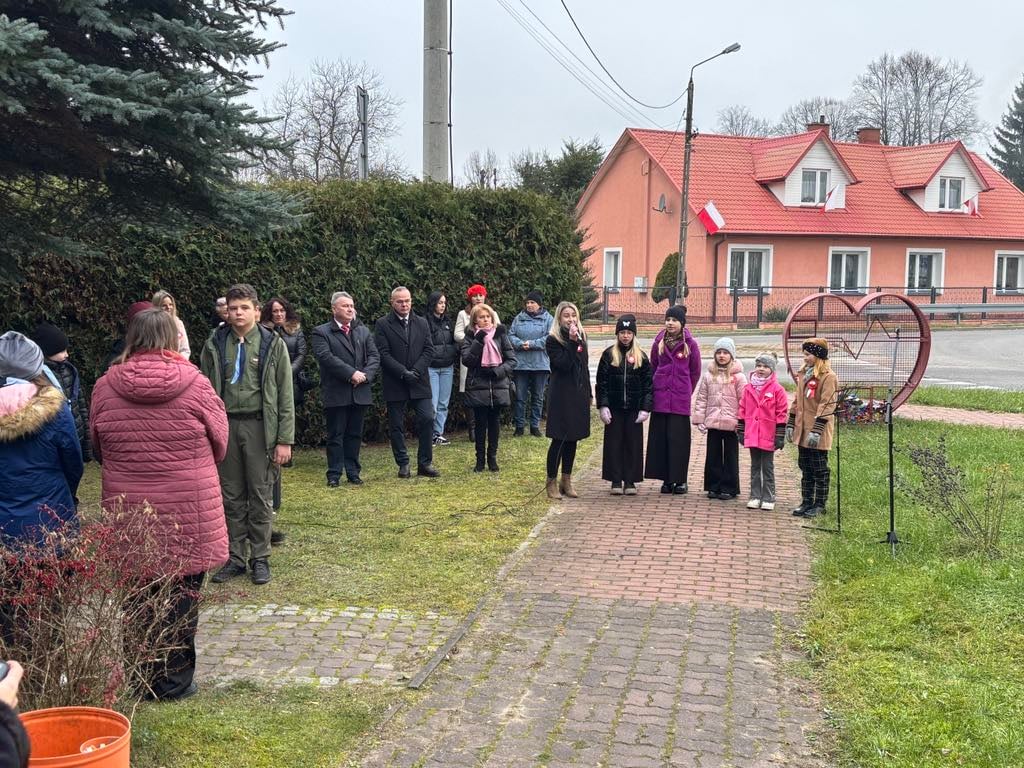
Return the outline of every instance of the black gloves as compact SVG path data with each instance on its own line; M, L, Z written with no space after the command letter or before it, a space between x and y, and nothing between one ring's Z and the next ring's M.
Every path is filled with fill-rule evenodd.
M481 344L485 342L486 336L486 331L480 330L476 332L474 337L476 341L480 342Z
M743 419L739 419L737 426L737 439L741 447L744 443L745 431L745 423Z
M411 385L416 383L420 381L420 375L418 371L414 370L406 370L401 376L402 381L407 384Z
M787 427L785 423L776 424L776 428L774 436L774 448L776 451L784 449Z

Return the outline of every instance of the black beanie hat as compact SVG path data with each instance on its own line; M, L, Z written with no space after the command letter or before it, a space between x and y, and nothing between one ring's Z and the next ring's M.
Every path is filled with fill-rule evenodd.
M543 306L543 296L541 292L537 290L531 290L526 294L525 301L535 301L538 305Z
M624 314L618 318L615 328L616 335L619 331L627 330L632 332L635 334L637 330L637 324L635 316L631 314Z
M686 308L682 305L673 305L666 311L665 318L676 318L684 327L686 323Z
M45 357L51 357L68 349L68 339L65 333L51 323L43 322L37 325L31 336L32 340L39 346Z

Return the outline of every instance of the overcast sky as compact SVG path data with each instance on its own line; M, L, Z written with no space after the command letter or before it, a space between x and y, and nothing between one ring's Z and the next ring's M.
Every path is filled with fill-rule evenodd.
M702 66L696 71L695 126L712 132L719 109L732 104L745 104L757 115L775 120L791 103L813 96L847 97L854 79L878 55L916 49L935 56L967 61L984 80L978 107L983 121L996 125L1024 71L1024 3L989 0L857 0L849 3L746 0L707 2L660 0L565 0L581 28L613 76L638 99L657 105L673 100L685 87L689 66L736 41L743 49ZM453 0L453 136L456 180L461 181L465 159L474 150L494 149L501 161L524 149L557 151L565 137L598 138L607 150L626 127L676 127L685 99L670 109L630 111L625 98L611 99L623 116L582 86L513 19L505 5L525 19L581 71L583 67L544 30L537 16L593 70L606 78L579 39L559 0ZM270 36L288 45L273 54L253 103L258 107L290 73L301 76L315 58L364 61L379 72L386 87L404 102L401 133L391 143L414 175L422 173L423 1L357 2L330 0L280 0L292 11L284 30L270 29Z

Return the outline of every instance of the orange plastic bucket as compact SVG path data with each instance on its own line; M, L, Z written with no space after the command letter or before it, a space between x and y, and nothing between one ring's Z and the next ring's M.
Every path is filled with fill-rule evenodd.
M63 707L32 711L21 715L21 719L28 733L31 746L30 768L130 768L130 722L124 715L111 710L88 707ZM97 747L97 743L104 743L104 747ZM84 752L90 746L95 748Z

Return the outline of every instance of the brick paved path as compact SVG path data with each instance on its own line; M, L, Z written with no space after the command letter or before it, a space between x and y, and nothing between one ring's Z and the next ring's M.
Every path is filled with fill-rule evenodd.
M917 420L926 420L946 422L951 424L983 426L1007 429L1024 429L1024 414L996 413L935 406L926 406L907 403L893 412L896 417Z
M424 696L390 725L382 740L360 764L371 766L733 766L819 766L810 749L808 731L820 725L813 695L789 674L787 662L797 658L787 647L786 632L796 625L795 611L809 592L807 536L785 507L799 497L792 457L779 457L780 503L775 513L745 510L745 496L732 502L708 501L700 491L704 440L695 434L690 496L674 497L657 494L659 484L646 482L636 498L610 496L593 467L583 473L580 500L557 503L529 551L449 662L434 675Z
M430 613L422 616L391 610L367 610L351 606L341 611L270 605L223 605L202 611L197 639L197 681L219 683L242 679L257 680L270 684L307 683L330 686L343 682L399 683L414 676L455 627L458 619Z

